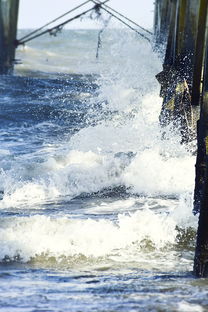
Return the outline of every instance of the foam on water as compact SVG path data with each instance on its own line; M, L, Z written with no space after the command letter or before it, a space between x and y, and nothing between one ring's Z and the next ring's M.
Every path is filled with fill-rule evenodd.
M173 196L179 199L176 203L173 211L158 213L143 203L142 208L128 214L118 215L114 221L100 218L96 219L71 219L67 217L56 218L45 216L17 217L7 218L0 228L1 260L6 256L13 260L17 255L24 261L28 261L38 255L45 255L59 257L69 257L80 254L89 257L118 257L123 260L129 253L133 260L138 259L143 240L150 240L152 247L159 250L170 244L176 243L177 235L176 226L195 226L195 219L191 217L191 202L194 179L194 157L180 143L180 137L176 130L172 131L171 127L166 129L166 140L162 139L162 132L158 120L161 104L159 96L159 86L154 77L161 69L160 61L152 52L151 47L137 39L131 33L126 36L121 36L111 31L108 41L114 42L103 51L105 62L100 62L97 67L99 91L93 97L89 97L88 125L75 134L66 142L60 142L48 150L39 150L34 154L20 156L12 160L8 168L2 171L0 183L5 193L0 204L1 209L9 208L34 207L50 199L51 201L66 195L68 200L84 193L94 193L110 187L124 186L130 194L161 197L166 196ZM119 204L122 211L125 200ZM104 208L100 205L96 207L97 211ZM189 220L186 225L184 220ZM99 108L95 107L99 102Z
M0 256L0 261L12 261L19 260L27 262L42 256L42 261L47 261L52 257L58 262L71 262L74 257L76 264L79 257L85 257L91 259L96 259L121 263L132 262L137 263L140 267L148 265L148 268L155 266L155 261L164 261L172 252L173 246L178 243L179 236L176 226L180 226L184 229L197 226L194 218L190 213L190 206L191 202L187 196L178 203L173 201L169 203L163 200L154 199L152 203L144 199L135 199L121 200L107 205L102 203L90 209L92 214L106 212L116 213L114 220L107 219L101 216L96 219L89 217L85 219L81 218L63 217L53 217L42 215L36 215L28 217L9 217L1 219L0 238L1 249ZM171 205L172 211L164 213L161 208L163 204ZM180 261L190 268L191 263L190 259L183 256ZM175 266L174 255L165 266ZM160 207L160 213L153 208ZM136 208L139 202L140 208ZM184 209L181 215L181 209ZM124 213L120 213L123 209Z
M77 255L82 255L88 257L103 257L118 256L120 261L122 261L122 255L126 256L127 250L133 261L133 255L137 260L139 256L139 250L145 239L150 239L153 248L160 249L168 244L174 244L176 233L174 220L165 215L161 216L156 214L147 208L147 209L124 215L119 215L116 222L103 219L95 220L91 219L83 220L70 219L65 217L53 219L53 218L39 215L30 217L15 218L17 217L8 218L2 222L0 232L0 240L1 248L0 257L2 261L6 256L13 260L18 256L24 261L28 261L39 255L44 255L49 257L53 256L61 260L62 257L71 257Z

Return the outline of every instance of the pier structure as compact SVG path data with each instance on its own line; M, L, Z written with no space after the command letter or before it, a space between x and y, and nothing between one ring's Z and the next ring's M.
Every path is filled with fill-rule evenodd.
M0 0L0 74L8 74L12 72L15 60L16 39L17 27L19 0Z
M208 26L208 0L156 0L155 5L155 16L154 27L155 43L156 49L160 49L165 52L163 58L163 71L156 76L161 86L161 94L163 101L160 117L161 126L165 126L170 123L177 125L181 132L182 142L186 142L193 139L195 133L197 137L197 150L194 201L194 212L199 214L199 219L194 264L194 274L198 277L208 277Z

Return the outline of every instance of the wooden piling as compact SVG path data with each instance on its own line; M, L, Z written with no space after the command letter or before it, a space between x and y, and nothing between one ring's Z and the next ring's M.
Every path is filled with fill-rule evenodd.
M193 78L192 99L192 105L199 105L199 101L201 90L202 67L203 63L204 51L204 47L206 28L207 12L208 4L207 0L201 0L200 3L199 17L198 26L197 36L196 45L196 49L194 61L194 71Z
M183 52L183 48L185 31L185 20L186 14L187 0L178 0L177 3L177 23L175 31L176 32L175 39L176 42L175 47L175 62L177 58L178 57L184 57L182 56Z
M172 65L174 61L175 49L175 31L177 16L177 2L175 1L171 1L170 4L169 8L170 12L169 14L170 16L168 32L168 36L167 43L166 52L164 62L164 69L168 68Z
M183 37L183 46L181 52L185 60L184 60L186 65L189 72L189 82L192 87L193 75L194 62L195 56L195 52L197 37L198 28L199 10L200 1L198 0L187 0L186 3L185 24L184 32Z
M199 18L198 43L197 47L200 51L196 50L199 55L199 60L195 65L195 70L196 74L195 83L197 88L193 94L193 98L194 104L200 101L200 94L201 92L200 87L201 83L202 63L204 58L201 105L200 116L198 123L197 143L198 145L196 167L195 192L194 197L194 206L195 212L200 212L199 218L195 256L194 263L194 274L198 277L208 277L208 31L206 30L206 26L208 10L208 4L206 0L201 0L201 6ZM206 43L205 54L203 48L205 41ZM197 65L200 67L197 73ZM206 31L206 41L205 38L205 29ZM199 41L203 39L203 43Z
M164 126L171 122L181 130L182 142L189 140L189 136L193 134L195 130L191 119L193 115L192 111L194 108L194 120L199 119L197 123L197 142L198 148L197 152L195 185L194 204L194 212L200 212L194 265L194 274L199 277L208 277L208 26L208 0L170 0L171 6L169 31L165 57L163 67L163 71L156 76L161 85L161 95L163 98L163 103L160 116L161 125ZM197 111L197 107L200 107L200 117L198 117ZM193 131L189 133L190 127Z
M163 98L163 103L160 118L161 125L165 126L171 122L180 129L183 141L187 141L191 135L190 131L192 124L192 109L190 103L190 98L189 72L186 57L186 50L184 44L184 38L187 32L187 0L178 0L176 1L171 1L170 11L171 9L170 19L169 32L165 57L162 72L156 76L161 85L161 95Z
M155 7L154 24L154 28L155 44L156 48L158 48L165 44L167 40L170 22L170 16L171 10L170 12L171 1L169 0L156 0L155 3Z
M193 117L193 107L191 104L191 95L193 83L194 61L195 63L198 24L199 14L199 8L200 0L170 0L170 20L169 31L166 50L163 66L163 71L156 76L161 85L161 95L163 98L163 103L160 116L160 121L162 126L172 123L181 130L182 142L186 142L192 140L196 126L194 126L196 123Z
M15 44L17 28L18 12L19 4L19 0L0 0L0 74L9 74L12 72L14 63L15 55L15 48L16 48Z

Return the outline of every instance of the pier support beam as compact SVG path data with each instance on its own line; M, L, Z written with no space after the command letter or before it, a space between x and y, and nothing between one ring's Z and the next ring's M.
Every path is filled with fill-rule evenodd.
M15 51L16 47L15 44L17 28L18 12L19 4L19 0L0 0L0 74L9 74L12 72L14 63L15 55Z
M194 206L195 212L200 212L199 218L195 256L194 263L194 274L198 277L208 277L208 32L206 28L208 9L208 5L207 0L201 0L201 4L199 18L199 27L198 29L196 59L194 74L194 87L192 99L194 104L200 101L201 89L201 80L202 72L203 70L202 90L201 103L200 118L198 122L198 127L197 140L198 146L196 166L195 192L194 197ZM204 43L206 43L206 51L204 51ZM206 34L206 40L205 37L205 32Z
M195 205L197 203L200 207L197 208L201 210L200 211L199 222L198 227L196 248L194 264L194 272L197 277L208 277L208 52L207 50L206 62L205 75L206 82L204 86L202 102L201 109L201 114L198 129L198 150L196 170L196 181L197 193L198 197L195 196ZM196 187L195 192L196 194Z
M206 29L207 11L208 5L207 0L201 0L200 3L199 17L198 26L195 57L194 62L193 87L192 94L192 105L199 105L200 94L201 92L201 87L202 71L204 54L205 38Z
M165 57L163 65L163 71L156 76L161 85L161 95L163 98L163 103L160 116L161 125L166 126L169 122L181 130L182 142L186 142L195 137L197 127L197 149L196 172L194 198L194 213L200 213L199 218L195 256L194 263L194 274L198 277L208 277L208 0L168 0L170 5L170 21L168 37ZM159 3L167 4L166 0L158 0L155 7L156 11L160 9ZM157 25L159 22L155 23L155 27L159 29ZM200 107L200 117L198 113ZM194 109L194 119L192 113Z
M198 22L199 6L200 0L169 0L170 19L169 30L166 51L163 66L163 71L156 76L161 85L161 95L163 98L163 103L160 118L161 125L165 126L171 123L180 129L183 143L191 139L193 135L192 131L193 125L193 118L191 102L191 97L193 74L193 66L195 55Z
M155 42L156 48L166 43L167 39L170 21L170 14L171 12L170 7L171 5L170 0L155 0L155 5L154 24L154 28Z

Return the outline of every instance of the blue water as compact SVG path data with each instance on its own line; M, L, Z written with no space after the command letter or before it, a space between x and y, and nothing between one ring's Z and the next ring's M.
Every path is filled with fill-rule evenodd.
M14 76L2 76L0 80L0 125L1 129L0 172L0 311L109 311L208 311L207 299L208 287L207 281L194 279L192 273L197 217L192 216L192 198L194 178L194 155L185 147L180 145L180 137L176 129L167 128L167 139L162 141L162 131L158 122L161 103L158 86L154 76L161 68L160 60L152 51L151 47L132 34L123 30L108 30L103 36L103 45L99 60L95 59L98 30L67 30L57 38L44 37L17 51L17 56L22 59L22 65L16 66Z

